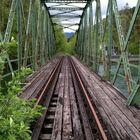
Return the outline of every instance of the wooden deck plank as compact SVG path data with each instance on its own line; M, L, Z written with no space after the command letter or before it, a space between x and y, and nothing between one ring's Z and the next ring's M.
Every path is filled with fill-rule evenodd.
M69 89L69 82L68 77L69 79L68 74L68 61L66 58L66 64L65 62L66 67L66 71L64 85L64 101L63 116L63 127L62 140L67 140L72 139L72 128L71 115L70 104Z
M106 112L102 113L102 114L105 119L108 119L108 124L110 120L110 124L114 126L115 130L121 137L126 139L129 137L132 139L136 139L134 140L140 139L140 131L139 127L140 127L139 123L140 119L137 117L134 116L136 115L134 112L132 108L131 109L126 107L125 102L125 100L114 90L110 90L110 85L109 85L103 81L99 80L95 75L91 74L92 73L79 62L74 58L73 58L81 74L84 75L86 81L85 83L88 89L90 89L91 95L93 96L93 100L95 100L96 97L96 103L97 101L100 107L99 108L100 112L104 110L107 112L105 113ZM112 121L115 120L115 122ZM106 115L107 117L104 116ZM136 110L135 108L134 110ZM127 133L127 137L126 135Z
M77 101L79 106L79 110L83 126L84 136L85 134L85 139L91 140L95 140L94 139L92 132L92 131L89 120L88 121L87 117L88 119L87 114L85 107L83 103L82 97L80 96L82 96L80 91L78 87L75 85L77 85L77 81L76 81L74 73L72 71L73 82L75 90Z
M62 125L63 109L63 102L64 86L65 70L65 66L62 66L62 70L59 76L60 83L59 92L58 94L59 98L56 111L55 116L53 127L52 136L51 135L51 140L61 140L62 138Z
M111 139L113 140L118 139L116 140L121 140L121 137L118 132L117 132L115 127L114 126L114 122L115 124L114 120L112 123L112 118L111 120L109 116L110 114L109 112L109 115L107 111L109 111L105 109L107 108L103 108L100 104L97 98L96 97L95 95L93 99L93 100L95 104L98 108L98 110L103 119L104 125L106 125L108 130L110 134ZM92 93L93 92L89 87L88 91Z
M82 127L81 125L80 118L78 110L78 107L76 101L74 90L74 86L72 82L72 76L70 72L71 72L69 67L69 84L70 98L71 112L72 123L73 129L73 139L76 140L84 140L84 135L82 131Z

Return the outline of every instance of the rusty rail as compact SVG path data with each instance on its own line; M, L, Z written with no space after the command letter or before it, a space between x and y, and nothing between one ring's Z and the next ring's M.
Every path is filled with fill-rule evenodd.
M90 108L92 114L95 120L100 133L103 140L108 140L108 139L105 132L104 131L104 130L100 121L96 113L94 106L92 104L91 100L85 87L80 76L76 67L72 59L70 59L71 64L76 77L79 83L79 85L86 98L88 104Z

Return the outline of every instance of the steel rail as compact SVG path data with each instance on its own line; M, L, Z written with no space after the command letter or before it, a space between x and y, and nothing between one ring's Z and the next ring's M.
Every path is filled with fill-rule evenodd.
M92 114L95 120L100 133L103 140L108 140L108 139L105 133L100 121L96 113L95 109L92 104L90 98L86 89L81 78L75 65L72 59L70 57L70 61L74 72L77 79L79 83L79 85L81 88L81 89L83 92L86 98L88 104L90 108Z
M63 63L62 61L63 59L61 60L61 62L58 64L59 65L58 67L56 66L57 68L56 68L56 72L54 72L54 78L52 74L52 80L49 80L50 85L49 84L46 84L45 88L44 88L44 93L43 93L43 91L42 91L42 95L39 97L42 98L40 101L42 105L43 104L43 106L45 106L46 109L43 112L42 116L40 118L39 117L33 129L33 131L32 131L32 136L31 137L32 137L32 140L38 140L41 133L41 129L42 129L49 107L49 106L51 104L51 100L52 100L54 94L55 88L56 88L56 84L59 76L58 75L60 74L61 68L62 67L62 63ZM45 100L44 100L44 96L45 96ZM47 93L46 95L45 93ZM45 94L45 95L43 95L43 94ZM45 89L47 89L45 90ZM46 90L48 90L46 91ZM39 101L39 99L38 100ZM43 101L44 100L44 101ZM39 102L38 103L39 103Z
M49 87L51 84L59 68L62 66L63 59L62 57L59 63L58 63L52 72L46 84L45 83L45 88L44 86L42 91L43 92L41 92L39 97L38 97L36 102L34 106L34 108L38 107L36 106L40 104L46 91L50 88Z
M38 73L35 75L36 78L31 79L31 82L28 83L32 83L28 85L27 87L25 86L25 89L23 90L23 93L28 90L29 88L31 88L35 82L37 82L37 80L39 80L42 76L44 76L44 73L46 72L46 69L43 70L43 71L41 71L41 73ZM61 63L61 60L58 62L58 64L53 68L53 70L51 71L51 74L48 76L48 78L45 80L45 79L43 81L45 80L44 85L45 85L46 80L48 80L50 78L51 75L53 73L55 69ZM26 97L26 100L30 100L33 95L33 94L31 94ZM23 98L23 94L20 94L19 97ZM35 99L38 96L39 93L35 96ZM42 89L45 87L43 86ZM62 60L63 58L61 58ZM38 86L40 86L40 84Z

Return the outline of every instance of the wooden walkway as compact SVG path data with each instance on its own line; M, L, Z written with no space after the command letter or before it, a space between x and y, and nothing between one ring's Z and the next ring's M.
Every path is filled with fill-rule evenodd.
M110 132L111 138L111 139L124 140L140 140L140 110L133 107L132 106L128 107L126 106L126 102L125 98L123 98L119 92L108 83L104 81L102 81L100 77L94 73L88 68L85 66L78 60L74 57L73 58L73 59L86 86L89 92L94 103L98 110L98 111L102 118L104 123L107 127L108 131Z

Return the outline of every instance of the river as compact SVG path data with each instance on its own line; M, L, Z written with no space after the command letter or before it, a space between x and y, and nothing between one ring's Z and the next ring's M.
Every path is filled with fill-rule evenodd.
M127 87L125 79L119 76L118 76L114 85L116 87L120 90L125 97L128 97L128 94ZM131 68L132 79L135 81L138 79L138 69L135 68ZM103 69L103 65L100 65L99 70L99 75L102 76L103 76L104 70ZM116 72L117 65L113 64L111 67L111 70L114 72ZM124 75L124 71L123 66L121 66L119 72L119 73ZM113 76L112 74L111 77L111 81L113 77Z

